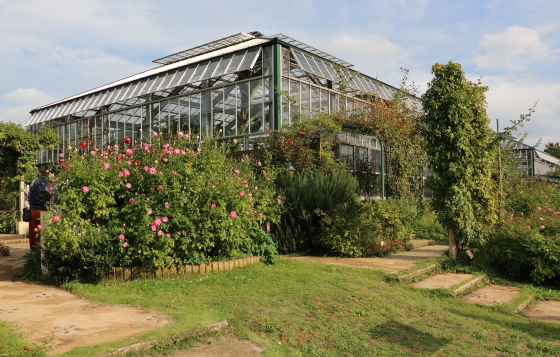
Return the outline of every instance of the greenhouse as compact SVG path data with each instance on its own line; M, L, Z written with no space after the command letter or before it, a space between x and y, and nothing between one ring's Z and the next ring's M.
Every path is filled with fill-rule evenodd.
M182 132L194 138L212 136L219 139L237 139L241 150L253 149L265 135L283 126L290 125L294 113L299 112L308 116L321 111L329 113L343 109L349 110L367 95L386 100L390 100L397 89L380 81L351 69L352 64L283 34L266 36L258 32L238 34L154 60L159 66L149 70L32 110L27 126L35 130L46 124L50 124L63 140L55 150L42 149L38 159L39 164L55 161L62 148L83 143L98 146L120 144L124 138L150 140L149 131L154 130L163 134ZM381 144L375 139L344 135L339 146L340 155L350 162L364 159L378 163L381 172ZM419 108L421 104L416 97L406 98L406 105Z

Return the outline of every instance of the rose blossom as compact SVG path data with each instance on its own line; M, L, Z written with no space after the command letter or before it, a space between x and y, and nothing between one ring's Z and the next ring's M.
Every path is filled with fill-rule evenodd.
M212 209L215 209L216 208L216 204L214 204L210 205L211 210Z
M60 221L61 217L57 215L53 217L53 220L56 221Z
M162 224L162 220L158 218L156 218L156 221L155 219L154 224L158 226Z
M230 212L230 214L231 217L236 217L237 215L238 214L234 211Z
M123 172L119 172L118 175L118 177L123 177L124 175L124 173Z
M83 185L82 190L84 193L88 193L89 192L89 188L88 186L84 186Z
M239 196L242 196L240 197L244 196L244 192L242 191L240 191L239 194Z
M163 223L164 222L168 222L168 216L167 218L166 216L162 218Z
M134 204L135 202L136 201L132 198L130 198L129 201L130 204Z
M129 246L128 242L124 242L123 244L123 248L124 246L125 248Z
M157 234L159 235L157 236L162 236L163 234L164 233L160 230L160 232L159 230Z
M125 236L121 234L122 235L120 235L117 237L121 240L125 239Z
M149 170L149 173L152 174L156 174L157 170L153 167L152 166Z
M131 183L126 183L125 187L126 186L129 190L132 186L132 184Z
M161 185L160 184L157 188L159 189L157 190L162 190L164 187Z
M130 171L127 169L126 169L123 171L124 175L129 176L130 176Z

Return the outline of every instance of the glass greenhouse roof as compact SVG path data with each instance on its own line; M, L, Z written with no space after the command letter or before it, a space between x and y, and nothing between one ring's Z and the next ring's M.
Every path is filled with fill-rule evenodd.
M154 60L154 62L162 65L152 69L64 99L49 104L32 110L27 125L32 125L68 116L87 117L97 114L103 108L109 109L109 105L118 106L130 106L140 104L148 100L147 95L162 93L166 96L178 95L184 86L191 86L204 80L217 78L239 72L252 69L263 50L263 45L277 40L290 46L290 52L302 71L310 75L317 76L336 83L345 78L350 87L357 91L371 93L380 98L388 100L392 98L396 89L379 81L366 77L348 69L352 64L283 34L264 36L256 31L251 33L241 33ZM419 108L420 104L417 98L409 98L406 103L412 107Z

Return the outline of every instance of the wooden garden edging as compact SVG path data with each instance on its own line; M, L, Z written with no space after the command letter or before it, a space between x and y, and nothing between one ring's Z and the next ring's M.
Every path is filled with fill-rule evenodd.
M221 261L198 265L191 265L177 266L165 268L161 268L161 267L154 271L150 271L143 267L113 267L107 274L108 279L123 280L128 280L134 277L158 278L182 275L205 274L221 271L231 271L233 268L243 266L260 262L260 257L258 256L229 261Z

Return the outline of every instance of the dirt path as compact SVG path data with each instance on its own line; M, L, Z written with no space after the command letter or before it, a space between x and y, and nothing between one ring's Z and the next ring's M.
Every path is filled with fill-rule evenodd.
M85 300L68 292L52 286L33 283L25 283L14 279L12 274L28 247L27 243L10 245L10 257L0 257L0 320L13 322L19 332L23 332L30 343L39 344L43 341L53 339L49 344L50 348L49 355L55 355L68 351L75 347L93 345L132 336L140 332L156 329L171 323L170 318L147 310L123 306L107 305Z

